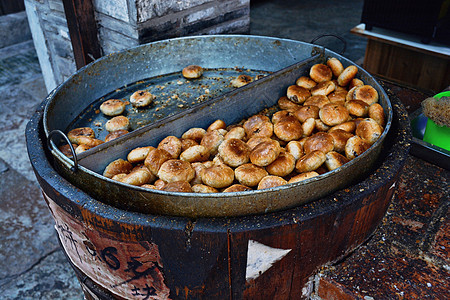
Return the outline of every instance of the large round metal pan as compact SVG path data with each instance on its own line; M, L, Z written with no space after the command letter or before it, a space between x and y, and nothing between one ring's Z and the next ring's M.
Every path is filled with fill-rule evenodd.
M147 44L101 58L80 70L50 94L44 113L44 129L47 136L54 130L66 131L75 119L98 100L112 91L128 86L141 80L176 73L188 64L197 64L209 69L234 68L265 71L275 73L253 83L250 87L233 90L222 97L212 99L181 111L167 110L169 117L158 120L125 136L80 154L76 171L73 162L65 156L51 143L57 169L66 179L98 200L122 209L154 214L194 217L223 217L265 213L293 207L319 198L364 179L371 171L382 148L382 144L392 121L392 107L386 94L374 78L360 67L357 77L376 88L379 94L379 101L385 111L387 118L385 130L378 141L368 150L340 168L302 182L269 189L245 192L210 194L178 193L140 188L114 181L100 175L107 164L116 158L125 158L128 152L135 147L157 144L166 135L179 136L190 127L205 127L216 119L222 119L229 125L276 104L279 97L285 94L287 86L293 84L300 75L307 75L312 64L325 62L328 57L338 57L345 67L354 63L334 52L314 45L292 40L255 36L226 35L222 36L203 36L173 39ZM243 103L239 93L246 93L255 100Z

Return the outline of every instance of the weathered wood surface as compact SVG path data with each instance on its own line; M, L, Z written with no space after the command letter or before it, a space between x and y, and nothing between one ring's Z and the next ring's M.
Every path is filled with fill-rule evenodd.
M137 222L129 219L130 215L124 214L124 223L114 217L115 221L83 207L78 207L80 215L73 209L73 216L61 208L71 200L55 195L45 197L56 222L56 227L63 246L71 262L86 276L96 284L122 298L137 296L145 297L147 292L162 298L169 295L175 299L274 299L301 298L302 290L308 279L323 264L335 261L348 253L368 238L384 215L393 194L396 177L389 180L375 192L371 190L361 192L361 197L353 200L337 195L336 199L327 199L288 211L259 216L253 216L229 219L201 219L195 220L165 217L144 217ZM254 241L271 248L289 250L283 257L274 261L271 267L252 278L247 278L250 245ZM264 261L268 254L260 252L257 262ZM262 268L258 263L255 269Z
M444 89L450 81L450 57L445 58L438 56L423 53L396 45L389 44L375 40L369 38L364 59L364 68L371 73L375 75L379 75L398 82L415 86L425 89L436 91L440 91Z
M442 44L437 43L425 44L418 39L417 36L403 34L395 31L385 30L366 30L363 23L351 29L352 33L368 39L364 60L364 69L373 74L396 82L404 85L413 86L423 89L433 91L437 93L447 87L450 80L450 55L449 48Z
M64 8L65 13L73 50L76 65L78 69L101 57L101 49L98 37L98 32L92 0L63 0Z

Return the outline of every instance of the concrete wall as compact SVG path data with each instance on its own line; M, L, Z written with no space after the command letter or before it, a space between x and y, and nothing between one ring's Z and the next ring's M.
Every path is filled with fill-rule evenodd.
M103 56L117 51L153 41L181 36L206 34L245 33L249 32L250 16L250 0L187 0L183 1L173 0L92 0L98 25L99 39ZM32 34L47 88L49 92L65 80L76 71L75 63L64 11L62 0L25 0L26 9Z

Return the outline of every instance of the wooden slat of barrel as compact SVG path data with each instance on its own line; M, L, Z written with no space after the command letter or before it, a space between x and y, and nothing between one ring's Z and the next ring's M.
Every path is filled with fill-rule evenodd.
M308 279L321 265L340 259L364 241L373 231L384 215L392 197L397 176L387 181L374 193L372 189L361 193L361 198L355 201L351 192L347 198L344 191L336 199L330 198L281 213L232 219L201 219L194 221L182 218L156 217L147 220L148 226L127 223L129 217L124 215L123 222L112 221L99 209L96 213L79 206L79 217L75 209L71 209L72 201L60 196L55 199L56 193L51 196L46 194L46 199L56 221L60 239L70 260L80 271L100 285L124 298L136 294L144 295L147 285L159 296L169 293L174 297L182 299L221 298L253 299L258 296L267 299L284 299L300 295ZM246 279L249 248L249 241L255 241L270 248L290 250L287 254L254 279ZM61 206L73 213L68 214ZM262 253L260 258L264 259L266 254Z

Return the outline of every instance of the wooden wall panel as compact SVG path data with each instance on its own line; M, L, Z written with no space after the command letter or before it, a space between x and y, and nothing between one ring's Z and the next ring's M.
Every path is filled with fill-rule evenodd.
M367 45L364 63L364 68L372 74L377 75L402 83L438 92L444 89L450 82L450 57L440 56L436 56L422 52L416 51L409 49L371 39L369 39Z

